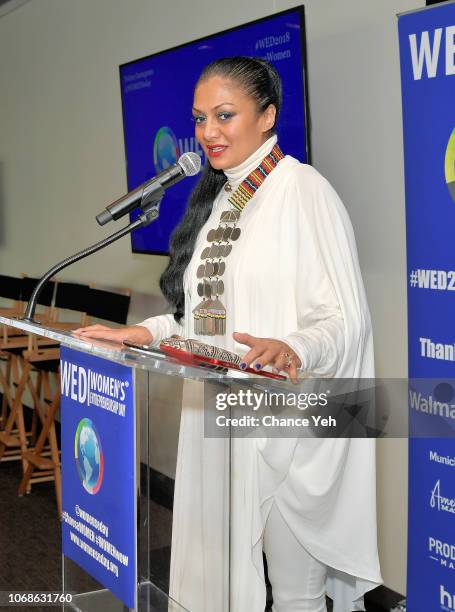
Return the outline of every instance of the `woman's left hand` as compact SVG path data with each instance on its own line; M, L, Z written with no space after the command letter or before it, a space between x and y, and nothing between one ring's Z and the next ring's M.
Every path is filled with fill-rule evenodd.
M258 371L271 363L276 371L283 370L287 372L292 382L297 384L297 369L302 366L300 359L290 346L282 341L270 338L259 338L246 333L233 332L233 338L239 343L249 346L250 350L244 355L243 359L244 369L254 363L254 366Z

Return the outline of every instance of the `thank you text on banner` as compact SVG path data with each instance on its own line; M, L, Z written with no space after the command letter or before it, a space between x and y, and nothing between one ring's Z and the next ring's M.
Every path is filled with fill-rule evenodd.
M402 90L406 203L409 377L427 380L418 391L419 403L410 402L410 427L413 433L409 445L409 500L407 605L411 612L455 611L455 452L453 436L423 438L418 436L432 430L435 411L417 409L421 404L438 406L437 413L445 415L444 431L455 430L455 388L444 379L453 379L455 372L455 273L454 269L455 187L455 3L451 2L398 17Z
M62 347L60 369L61 387L62 457L62 502L63 506L62 539L62 552L109 590L130 608L134 608L136 589L135 441L134 395L132 369L85 353Z

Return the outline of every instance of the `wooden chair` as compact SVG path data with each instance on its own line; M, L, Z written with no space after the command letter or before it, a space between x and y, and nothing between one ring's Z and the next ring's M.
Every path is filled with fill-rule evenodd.
M9 317L19 315L21 311L22 304L21 300L22 278L4 275L0 275L0 298L7 301L8 305L0 308L0 315Z
M91 286L90 295L86 305L86 310L88 318L88 322L93 322L94 318L110 323L117 323L124 326L127 322L131 296L131 289L123 289L116 292L101 289Z
M19 486L18 495L30 492L32 484L54 480L55 485L57 506L59 516L61 516L62 509L61 502L61 484L60 455L55 424L55 417L60 405L60 382L58 378L59 348L34 348L23 353L23 360L26 368L35 368L39 374L41 395L37 389L34 401L40 421L41 430L32 448L27 449L21 454L24 466L23 477ZM56 380L55 391L51 389L49 374L54 374Z
M33 382L30 376L30 369L22 361L22 354L24 350L31 349L33 340L30 335L13 335L10 328L3 326L0 344L0 384L2 395L1 420L2 431L0 431L0 460L21 460L23 454L29 444L28 438L33 436L36 429L36 411L33 412L32 429L27 433L25 429L22 400L23 393L27 387L34 398L34 389ZM45 321L50 319L55 283L51 280L41 293L38 303L45 308L40 314L41 320ZM21 305L20 312L22 312L25 302L29 299L38 280L27 277L20 279L21 283L20 301ZM41 337L37 342L39 346L55 346L56 342ZM35 401L33 408L38 408Z
M57 328L70 329L83 326L87 324L86 303L90 299L91 291L90 285L72 282L58 281L52 313L52 318L53 322L58 322ZM77 318L73 321L60 321L60 317L65 317L66 313L71 313L72 316L77 313Z
M49 280L43 288L37 301L37 305L38 307L34 319L44 324L51 320L52 305L56 286L56 280ZM35 288L40 279L38 278L30 277L24 274L20 280L21 284L20 310L20 314L23 314ZM40 306L44 308L39 309Z
M22 302L21 301L21 278L5 275L0 275L0 298L9 304L0 308L0 315L10 317L15 317L20 315ZM5 342L9 327L1 325L0 344L0 360L5 363L7 371L5 373L0 364L0 388L2 392L2 408L0 414L0 428L4 427L4 423L6 414L6 407L11 404L11 400L7 383L10 376L10 364L8 355L2 352L1 345ZM23 335L22 333L15 330L13 335Z

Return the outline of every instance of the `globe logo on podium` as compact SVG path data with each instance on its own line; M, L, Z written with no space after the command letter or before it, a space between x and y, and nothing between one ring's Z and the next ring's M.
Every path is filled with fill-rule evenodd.
M168 127L164 126L157 131L154 143L154 162L156 173L160 172L166 169L176 162L180 155L177 139L173 131Z
M96 494L99 490L102 484L104 469L104 458L98 433L92 421L87 418L83 418L78 425L75 436L75 457L77 469L81 482L85 490L91 494Z
M454 128L449 139L446 151L445 160L445 176L448 189L453 200L455 203L455 128Z

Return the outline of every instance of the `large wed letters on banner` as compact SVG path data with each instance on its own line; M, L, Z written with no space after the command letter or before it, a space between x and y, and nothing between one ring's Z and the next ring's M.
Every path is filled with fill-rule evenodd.
M62 467L62 552L131 608L135 608L136 598L136 505L135 476L135 429L133 377L131 368L61 346L61 377Z
M438 420L441 435L437 437L410 437L409 456L408 584L407 591L408 610L412 612L455 611L455 436L455 389L453 382L455 375L455 2L399 16L399 31L402 90L406 203L408 306L409 379L426 379L419 389L410 381L410 428L418 436L435 430L434 423Z

